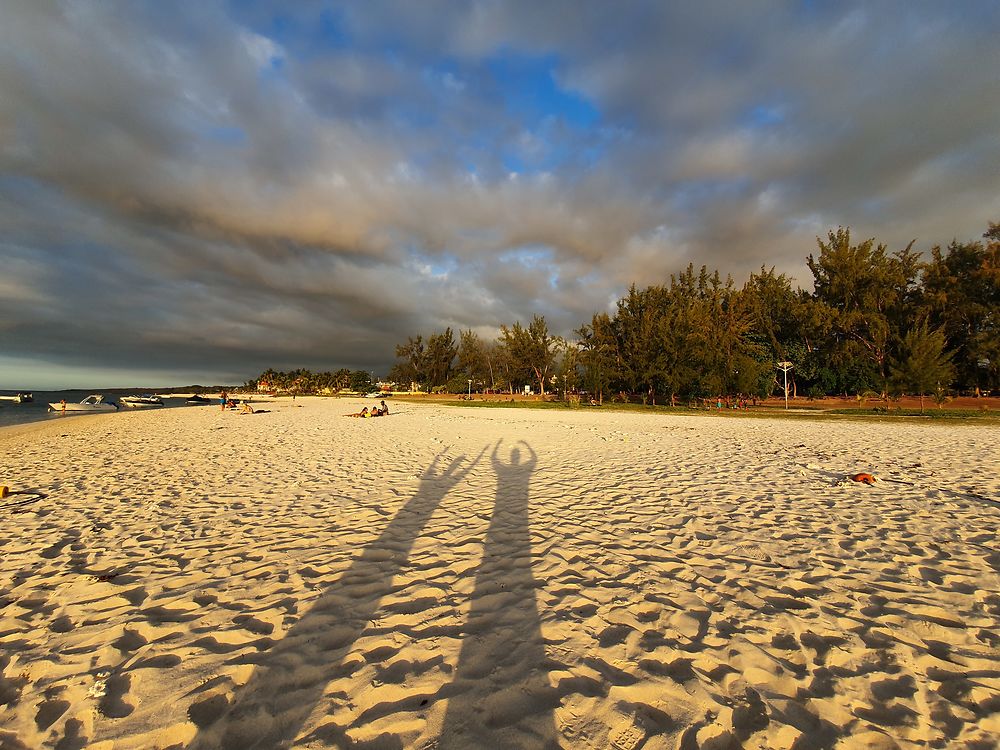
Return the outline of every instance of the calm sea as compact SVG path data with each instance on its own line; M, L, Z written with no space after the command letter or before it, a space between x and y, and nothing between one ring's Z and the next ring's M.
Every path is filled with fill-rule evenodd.
M54 419L71 419L74 415L68 413L65 417L60 413L48 411L48 403L57 403L64 398L68 403L79 402L89 395L96 393L102 394L106 400L117 403L119 396L140 394L140 391L123 389L97 390L33 391L33 402L20 404L10 401L0 400L0 427ZM196 408L185 404L185 397L163 397L164 408L175 408L179 407ZM212 404L217 406L216 393L206 393L206 397L213 398ZM0 395L16 395L17 391L0 390ZM118 413L131 411L123 407ZM99 413L115 414L115 412L94 412ZM78 414L86 414L91 412L79 412Z

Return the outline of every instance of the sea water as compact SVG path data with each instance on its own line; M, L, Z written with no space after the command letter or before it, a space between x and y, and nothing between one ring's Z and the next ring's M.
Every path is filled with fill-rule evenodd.
M68 412L64 415L57 411L49 411L49 403L57 403L64 399L67 403L78 403L91 394L102 394L106 401L117 403L121 395L138 395L140 391L125 389L98 390L32 391L33 401L24 403L0 400L0 427L57 419L67 419L83 414L115 414L115 412ZM186 396L174 397L163 396L164 407L151 407L147 409L186 407ZM16 395L19 391L0 390L0 395ZM118 413L132 411L125 407L121 407ZM218 408L217 397L211 401ZM206 394L210 399L217 394Z

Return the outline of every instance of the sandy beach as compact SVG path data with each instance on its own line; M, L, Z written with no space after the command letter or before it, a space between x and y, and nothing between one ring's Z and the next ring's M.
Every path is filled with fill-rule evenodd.
M372 402L306 398L260 404L265 413L242 415L209 407L70 418L0 431L0 484L47 493L43 500L12 507L8 496L0 521L0 747L7 748L469 748L762 749L853 748L995 748L1000 731L1000 434L986 426L454 407L390 402L390 417L361 420L340 416ZM881 478L873 487L842 480L863 470Z

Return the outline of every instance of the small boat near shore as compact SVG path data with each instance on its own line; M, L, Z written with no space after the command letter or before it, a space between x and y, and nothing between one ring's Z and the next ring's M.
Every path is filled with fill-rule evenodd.
M20 392L11 396L0 396L0 401L11 401L15 403L28 403L33 402L33 394L29 392Z
M162 399L155 395L148 394L140 396L129 396L121 397L119 401L121 405L130 408L140 408L163 407L164 403Z
M198 395L194 395L186 399L185 403L189 405L205 405L210 403L213 401L211 399Z
M103 395L94 394L88 396L78 403L69 403L64 401L58 402L50 402L48 405L50 410L62 412L84 412L107 411L114 411L118 410L118 405L113 402L106 402Z

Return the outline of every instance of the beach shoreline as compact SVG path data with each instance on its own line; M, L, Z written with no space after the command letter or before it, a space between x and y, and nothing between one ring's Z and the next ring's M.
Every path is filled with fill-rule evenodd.
M996 654L1000 639L1000 580L995 540L1000 524L997 430L992 426L766 419L736 420L616 411L477 409L389 400L389 417L345 419L372 400L305 398L264 401L255 415L204 407L78 417L0 428L0 484L47 497L2 516L0 573L1 745L111 748L285 746L664 748L926 747L930 744L987 747L1000 730ZM845 479L860 470L880 479L871 488Z

